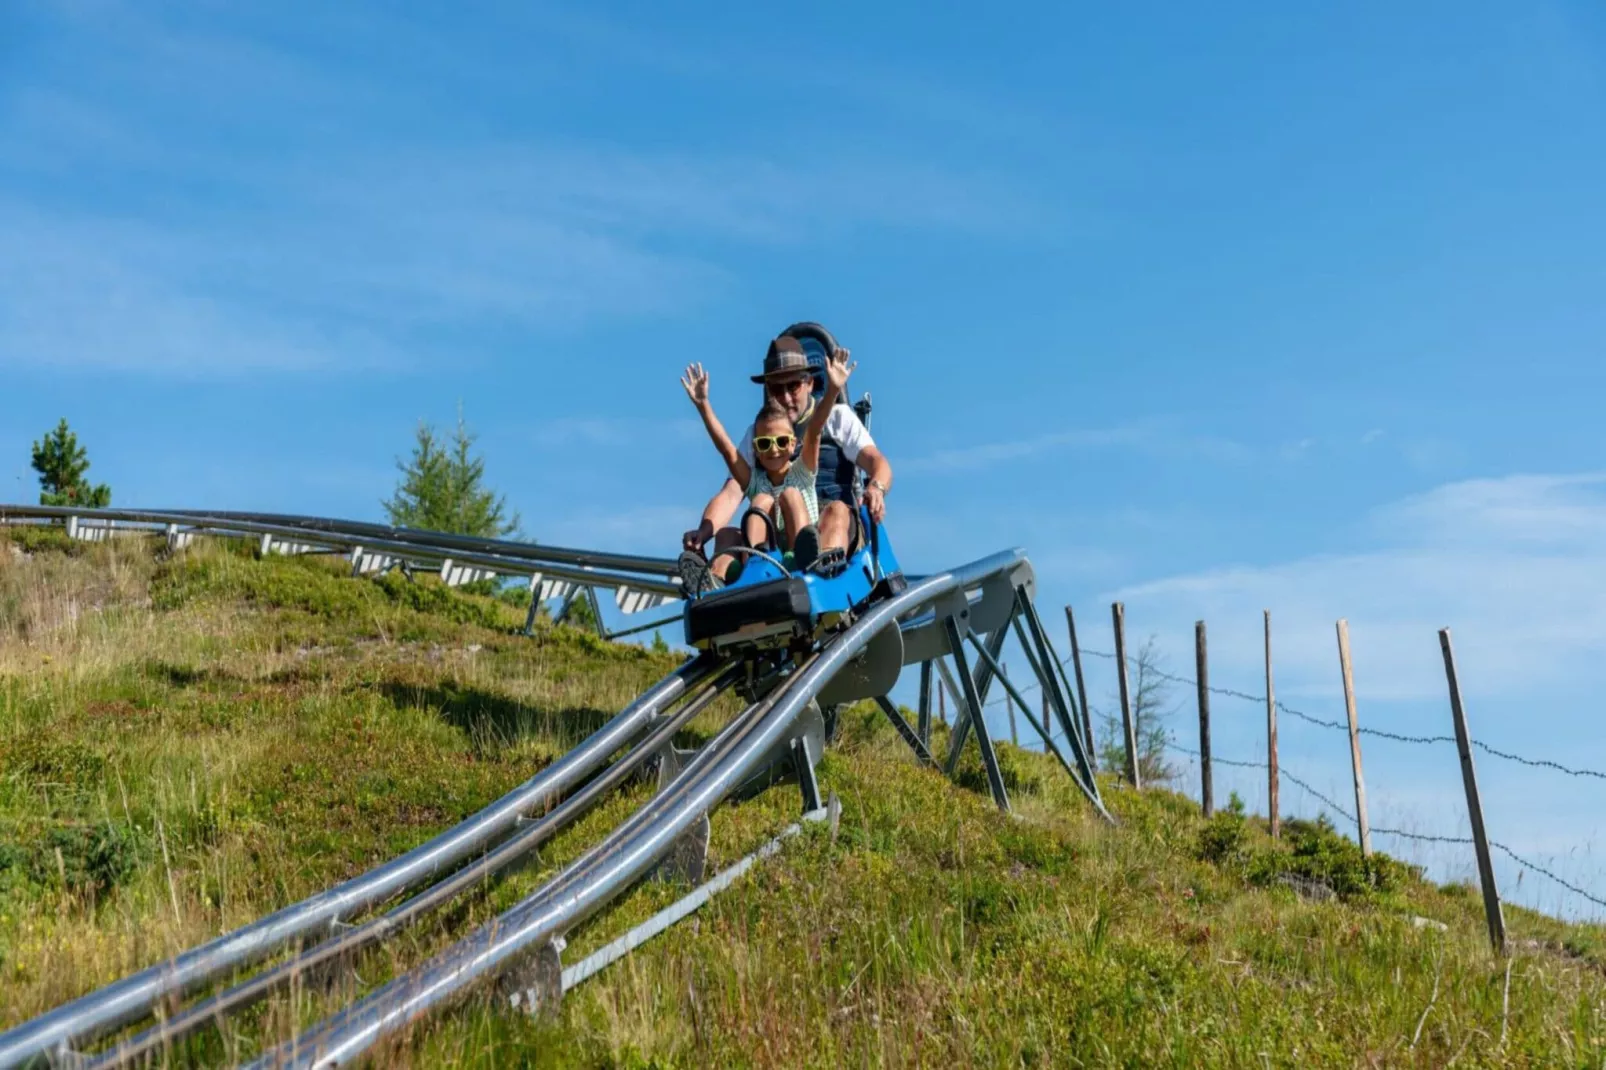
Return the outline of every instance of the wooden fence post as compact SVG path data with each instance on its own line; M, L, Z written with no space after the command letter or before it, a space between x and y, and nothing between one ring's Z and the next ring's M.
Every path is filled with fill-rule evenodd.
M1205 621L1196 621L1196 673L1199 720L1201 780L1201 800L1203 817L1210 818L1214 812L1213 799L1209 715L1209 699L1206 628Z
M1350 742L1356 801L1359 839L1363 856L1369 856L1371 852L1369 823L1367 811L1361 752L1358 731L1358 723L1354 693L1347 623L1346 619L1339 619L1336 625Z
M1268 794L1270 835L1274 839L1280 838L1279 781L1276 705L1272 664L1271 630L1269 609L1263 611L1267 725L1268 767Z
M1127 668L1125 654L1124 619L1124 604L1117 602L1111 604L1120 699L1122 709L1123 727L1128 780L1136 790L1141 790L1141 778L1138 763L1136 736L1130 701Z
M1457 744L1475 847L1490 938L1496 952L1503 955L1506 951L1506 936L1502 909L1497 890L1470 745L1470 737L1459 688L1449 628L1438 631L1446 671Z
M1083 723L1089 769L1096 770L1095 748L1091 718L1073 615L1071 605L1066 605L1065 609L1074 675Z

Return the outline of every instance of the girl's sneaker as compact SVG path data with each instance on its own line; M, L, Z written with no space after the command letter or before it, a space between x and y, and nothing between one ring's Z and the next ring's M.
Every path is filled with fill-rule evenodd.
M820 553L818 530L813 524L802 528L798 533L794 543L792 554L797 571L808 570Z
M685 550L677 558L677 570L682 582L682 588L688 598L694 599L714 589L715 581L707 561L697 551Z

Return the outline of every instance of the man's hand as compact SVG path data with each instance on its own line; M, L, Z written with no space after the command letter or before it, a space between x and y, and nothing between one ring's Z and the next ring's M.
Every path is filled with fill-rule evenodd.
M701 364L697 363L687 367L685 375L681 378L681 382L689 398L700 408L708 403L708 394L709 378Z
M867 485L864 492L863 499L872 520L877 523L883 523L885 515L885 498L881 489L873 485Z
M856 367L856 363L851 364L847 361L851 352L845 348L838 348L830 356L826 363L826 373L830 383L840 392Z
M706 544L714 535L714 524L708 519L704 517L698 528L685 532L683 536L683 549L694 552L702 553Z

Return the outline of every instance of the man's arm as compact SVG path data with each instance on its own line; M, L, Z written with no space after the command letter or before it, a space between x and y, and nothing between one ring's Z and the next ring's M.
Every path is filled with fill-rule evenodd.
M882 522L885 514L885 494L891 487L893 478L891 465L874 445L866 445L859 450L855 462L866 475L864 499L872 519L878 523Z
M716 531L729 523L744 496L744 490L734 479L728 478L721 488L705 507L699 527L686 532L683 537L683 547L688 550L700 552Z

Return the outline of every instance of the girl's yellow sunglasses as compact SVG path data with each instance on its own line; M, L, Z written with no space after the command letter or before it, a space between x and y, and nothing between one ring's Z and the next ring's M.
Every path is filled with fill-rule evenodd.
M796 435L789 434L755 436L754 441L755 448L759 451L766 453L784 451L788 451L796 439Z

